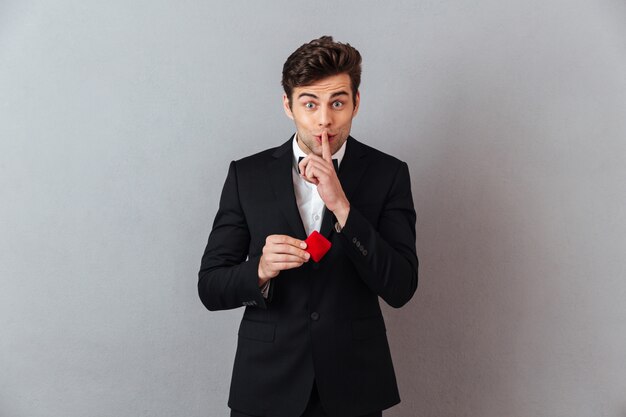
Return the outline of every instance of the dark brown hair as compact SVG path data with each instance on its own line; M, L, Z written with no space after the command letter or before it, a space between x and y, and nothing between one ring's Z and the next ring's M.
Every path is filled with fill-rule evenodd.
M362 59L360 54L352 45L335 42L331 36L323 36L301 46L291 54L284 64L282 76L282 85L289 100L290 108L292 104L292 92L295 87L305 86L330 76L346 73L350 77L354 103L356 106L356 96L360 84Z

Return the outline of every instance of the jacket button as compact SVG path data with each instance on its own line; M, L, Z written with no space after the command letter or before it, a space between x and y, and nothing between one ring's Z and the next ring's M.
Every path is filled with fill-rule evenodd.
M366 256L367 254L367 250L363 250L362 252L363 256Z
M315 312L312 312L310 315L311 319L315 321L317 321L319 318L319 313Z

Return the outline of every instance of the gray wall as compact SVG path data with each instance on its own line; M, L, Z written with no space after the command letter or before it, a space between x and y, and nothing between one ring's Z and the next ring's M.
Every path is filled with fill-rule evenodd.
M280 73L285 57L300 44L325 33L359 47L364 57L362 108L353 130L356 138L402 158L410 165L416 209L421 281L416 297L402 310L384 308L403 401L386 416L626 417L626 38L626 4L622 1L521 0L364 2L288 1L258 2L60 0L56 2L6 0L0 3L0 409L1 417L170 416L224 416L240 311L208 313L196 297L196 275L229 161L285 141L294 128L281 109Z

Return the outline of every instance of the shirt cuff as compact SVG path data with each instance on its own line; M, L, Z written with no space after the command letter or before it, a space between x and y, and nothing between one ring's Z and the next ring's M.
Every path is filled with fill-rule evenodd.
M271 280L268 280L261 288L260 286L261 293L264 299L268 299L269 295L269 290L271 282Z

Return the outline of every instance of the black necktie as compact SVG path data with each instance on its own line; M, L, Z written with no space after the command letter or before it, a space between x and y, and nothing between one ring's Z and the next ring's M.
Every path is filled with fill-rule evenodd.
M334 167L336 172L338 173L339 168L338 164L338 160L333 158L332 161ZM297 168L299 174L300 173L299 168L299 164L304 158L305 157L300 157L299 156Z

